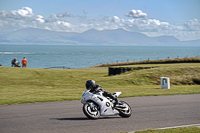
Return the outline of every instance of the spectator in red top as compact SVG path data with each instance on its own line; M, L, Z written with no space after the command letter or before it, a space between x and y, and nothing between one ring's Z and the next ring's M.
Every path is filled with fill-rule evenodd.
M26 58L24 57L22 60L22 67L25 67L26 69L27 63L28 62Z

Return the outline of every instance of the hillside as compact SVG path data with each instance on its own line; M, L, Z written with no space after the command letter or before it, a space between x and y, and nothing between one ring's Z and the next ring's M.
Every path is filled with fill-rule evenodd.
M119 45L136 46L134 45L141 46L200 46L200 40L188 41L181 41L176 38L172 36L149 37L141 33L133 32L129 32L122 29L112 30L105 30L101 31L93 30L89 30L85 32L81 33L67 32L56 32L47 30L32 28L24 28L26 29L21 29L11 33L3 35L0 36L0 44L52 44L73 45Z
M47 30L32 28L24 28L26 29L21 29L11 33L3 35L0 36L0 43L2 44L6 43L5 44L9 43L7 44L59 44L72 43L74 42L70 41L70 37L75 35L79 33L69 32L71 33L65 32L56 32Z

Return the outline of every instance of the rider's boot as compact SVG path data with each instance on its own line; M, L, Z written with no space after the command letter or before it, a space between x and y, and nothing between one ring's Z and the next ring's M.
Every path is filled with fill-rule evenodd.
M117 98L113 99L115 100L114 107L117 105L120 105L121 104L119 100Z
M117 99L116 99L114 104L114 108L122 109L127 107L122 104L124 103L122 103Z

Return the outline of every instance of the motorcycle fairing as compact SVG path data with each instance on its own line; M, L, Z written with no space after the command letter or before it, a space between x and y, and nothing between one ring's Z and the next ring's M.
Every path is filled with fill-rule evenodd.
M121 92L116 92L112 94L116 97L119 97L121 94Z
M101 92L96 94L93 94L88 91L86 93L85 91L82 97L81 101L84 105L87 101L93 101L97 104L99 105L100 109L100 114L103 115L116 115L120 113L115 109L113 107L113 103L109 101L106 97L103 96Z

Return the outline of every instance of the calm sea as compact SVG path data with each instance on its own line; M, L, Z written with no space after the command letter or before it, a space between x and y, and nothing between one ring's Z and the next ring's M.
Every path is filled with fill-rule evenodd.
M142 46L67 46L59 45L61 46L49 45L0 45L0 64L3 64L3 66L11 66L11 61L15 56L21 63L22 57L26 57L28 61L27 67L32 68L41 68L58 67L63 66L71 68L83 68L101 64L108 63L124 62L131 61L149 60L162 59L170 58L195 57L200 56L200 47L172 47L146 46L148 47Z

